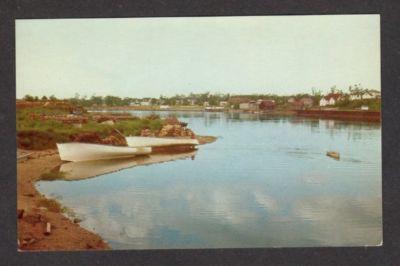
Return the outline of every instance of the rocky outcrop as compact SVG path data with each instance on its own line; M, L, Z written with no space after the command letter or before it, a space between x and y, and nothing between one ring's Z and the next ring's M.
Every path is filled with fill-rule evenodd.
M155 135L155 133L151 131L152 130L145 128L147 129L142 129L140 133L140 136L147 137L154 137Z
M104 138L102 138L96 133L82 133L74 136L72 140L74 142L90 143L101 144L111 145L118 146L127 146L126 139L122 136L119 134L115 132L113 132L108 136Z
M193 131L179 124L175 124L171 125L172 124L167 124L162 127L158 134L158 137L185 137L194 138L196 137Z

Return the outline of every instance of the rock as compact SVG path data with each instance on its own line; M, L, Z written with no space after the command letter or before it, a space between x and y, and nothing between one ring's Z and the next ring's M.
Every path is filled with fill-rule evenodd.
M74 218L73 221L73 223L80 223L82 220L78 218Z
M103 139L101 141L102 144L105 144L117 146L127 146L126 139L121 136L114 135L110 135L110 136Z
M18 219L19 219L23 218L24 210L25 209L18 209L17 211L17 215Z
M83 133L76 135L72 137L72 141L76 142L91 143L101 143L101 139L99 135L96 133Z
M142 129L140 135L140 136L149 137L153 137L154 135L150 129Z
M92 249L93 247L91 244L87 243L86 246L87 249Z
M34 197L34 194L30 193L26 193L22 195L29 197Z
M175 117L168 117L164 119L164 124L171 125L178 125L180 124L179 120Z
M163 126L158 135L160 137L186 137L195 138L195 135L192 130L191 130L187 128L183 127L179 124L172 125L168 124Z

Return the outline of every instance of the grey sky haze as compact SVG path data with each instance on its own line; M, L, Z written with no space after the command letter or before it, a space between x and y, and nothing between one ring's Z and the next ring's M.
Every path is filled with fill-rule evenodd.
M380 28L379 15L334 15L330 16L267 16L245 17L159 18L22 20L16 20L16 72L17 98L27 94L40 96L53 94L58 97L73 97L77 92L81 95L115 95L123 97L153 97L203 92L240 94L265 93L287 94L310 92L312 87L326 91L333 85L343 89L357 82L368 88L380 90Z

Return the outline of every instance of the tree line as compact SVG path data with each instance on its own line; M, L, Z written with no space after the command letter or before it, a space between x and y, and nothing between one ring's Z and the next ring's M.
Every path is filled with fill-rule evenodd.
M265 100L274 100L277 105L282 105L286 104L289 98L300 99L304 97L311 97L317 103L324 95L320 89L312 88L310 93L302 93L290 95L264 94L249 94L235 95L219 93L212 93L208 92L202 93L191 93L187 95L179 94L169 97L161 95L157 98L146 97L144 98L124 97L112 96L114 95L100 96L92 95L91 97L83 96L76 93L74 97L63 99L59 99L53 95L39 97L37 96L25 95L23 100L28 101L46 101L67 100L74 104L86 107L95 106L126 106L134 104L140 105L143 102L147 102L151 105L167 105L171 106L180 105L197 105L202 106L206 102L211 106L219 105L220 102L227 102L230 104L234 105L241 101L246 101L262 99ZM374 90L364 89L359 83L348 87L348 93L344 93L343 90L337 89L335 85L330 88L330 93L340 93L345 95L352 94L364 94Z

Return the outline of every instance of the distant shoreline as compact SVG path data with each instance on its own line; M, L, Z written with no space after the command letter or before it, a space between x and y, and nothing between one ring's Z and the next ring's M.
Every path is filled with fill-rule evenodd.
M193 106L195 107L186 106L172 107L168 109L160 109L159 106L116 106L114 107L88 108L89 111L152 111L161 112L168 111L191 112L209 112L244 113L255 114L259 113L263 114L279 116L291 116L315 118L349 121L359 121L379 123L381 122L381 111L348 110L322 109L291 110L282 110L254 111L232 109L218 110L206 110L200 106Z

